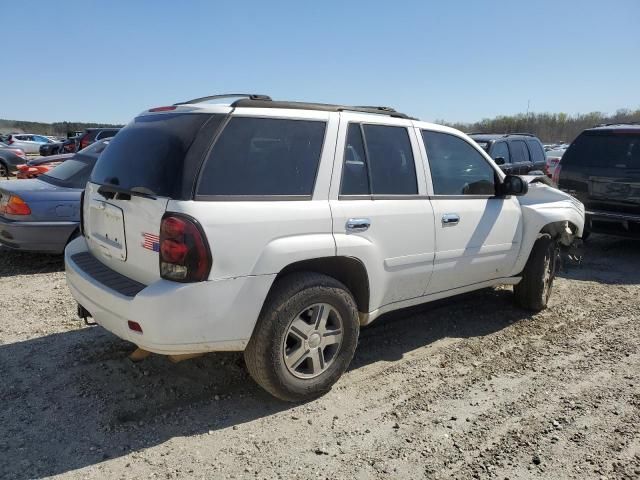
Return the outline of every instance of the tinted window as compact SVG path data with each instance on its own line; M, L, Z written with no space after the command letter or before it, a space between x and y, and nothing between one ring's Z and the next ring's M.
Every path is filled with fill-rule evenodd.
M365 161L365 153L361 129L359 124L349 124L344 156L344 161L340 194L345 195L366 195L370 193L367 167Z
M396 194L418 194L414 159L407 129L403 127L397 127L377 125L363 125L366 146L367 160L371 182L371 187L373 195Z
M109 138L114 136L117 132L118 131L101 131L97 136L96 138L99 139Z
M536 163L545 162L546 160L545 154L543 148L539 142L535 140L527 140L527 144L529 148L529 151L531 155L531 161Z
M422 131L429 163L434 191L436 195L495 195L494 176L494 170L479 152L464 140L456 136L444 133L427 131Z
M610 132L585 132L579 135L562 157L561 165L582 165L592 167L630 169L640 169L640 131L634 131Z
M96 142L85 148L80 151L82 153L86 153L96 155L96 156L102 152L110 142L110 140L103 140L105 141L100 141Z
M514 163L529 162L529 154L528 150L524 141L520 140L515 140L510 142L510 147L512 158L512 162Z
M100 184L114 184L125 188L142 187L160 196L176 197L180 195L184 162L186 154L201 126L208 120L219 122L224 117L220 115L175 113L140 116L120 131L118 135L111 140L109 147L100 157L91 177L92 182Z
M218 139L206 161L198 188L198 195L303 195L307 196L312 194L321 152L326 122L280 119L235 117L231 119Z
M494 159L501 157L504 159L505 163L510 163L511 161L509 150L506 142L496 142L494 146L491 156Z
M490 146L490 142L486 141L479 141L474 139L474 140L483 150L488 151Z
M96 161L95 157L79 155L76 155L75 157L65 161L51 170L39 177L42 180L57 185L72 188L84 188L90 176Z

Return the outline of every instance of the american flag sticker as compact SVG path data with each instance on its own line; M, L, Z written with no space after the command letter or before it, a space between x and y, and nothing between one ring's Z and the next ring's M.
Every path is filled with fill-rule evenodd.
M156 252L159 252L159 236L150 233L142 232L143 240L141 246L146 249Z

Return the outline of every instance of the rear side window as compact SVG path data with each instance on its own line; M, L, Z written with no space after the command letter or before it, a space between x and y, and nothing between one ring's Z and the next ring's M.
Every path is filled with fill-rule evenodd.
M577 137L562 157L561 164L565 166L570 165L578 165L587 167L629 169L640 169L640 131L623 131L619 132L611 131L605 132L585 132Z
M414 159L407 129L403 127L376 125L362 125L351 123L348 129L340 195L416 195L418 191Z
M234 117L227 124L208 156L200 180L197 195L209 196L311 196L319 163L326 126L326 122L318 121L244 117Z
M91 176L91 182L99 184L113 184L129 189L136 187L143 188L159 196L180 198L184 161L190 146L203 124L208 121L220 122L225 116L221 115L182 113L139 116L117 134L109 144L109 148L102 153Z
M527 143L531 157L531 161L537 163L546 162L546 157L543 148L539 142L535 140L527 140Z
M480 153L462 138L446 133L423 130L422 133L427 153L428 161L431 173L434 195L495 195L495 171Z
M529 162L530 160L529 156L529 152L524 141L520 140L515 140L510 142L510 146L512 158L512 162L515 163Z

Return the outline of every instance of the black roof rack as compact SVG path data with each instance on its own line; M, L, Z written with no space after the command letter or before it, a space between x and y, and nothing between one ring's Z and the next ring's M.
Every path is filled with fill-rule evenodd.
M620 122L608 123L598 124L591 128L605 127L609 126L628 125L640 125L640 122L634 121L630 121L632 122Z
M228 98L235 98L242 97L247 98L252 100L256 100L271 101L270 97L266 95L256 94L221 94L217 95L214 95L202 97L197 98L186 101L176 103L173 105L182 105L202 103L207 101Z
M416 120L418 119L396 111L390 107L368 106L355 106L315 103L284 101L274 101L270 99L250 98L241 98L230 105L233 107L256 108L269 108L298 109L335 112L346 111L387 115L392 117Z

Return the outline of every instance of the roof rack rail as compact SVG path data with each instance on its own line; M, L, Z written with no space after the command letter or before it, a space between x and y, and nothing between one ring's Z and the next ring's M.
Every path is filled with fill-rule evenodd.
M275 108L326 111L336 112L345 111L386 115L397 118L418 120L415 118L399 112L389 107L355 106L314 103L286 101L277 101L261 99L247 98L242 98L231 104L232 107L259 108Z
M640 122L636 121L632 121L628 122L620 122L606 123L598 124L593 127L592 128L621 125L640 125Z
M505 137L507 137L513 135L535 137L535 135L530 133L525 133L514 132L510 133L506 133L502 136Z
M253 100L271 101L271 97L266 95L256 94L220 94L218 95L214 95L202 97L197 98L186 101L176 103L173 105L184 105L202 103L207 101L228 98L239 98L237 97L247 98Z

